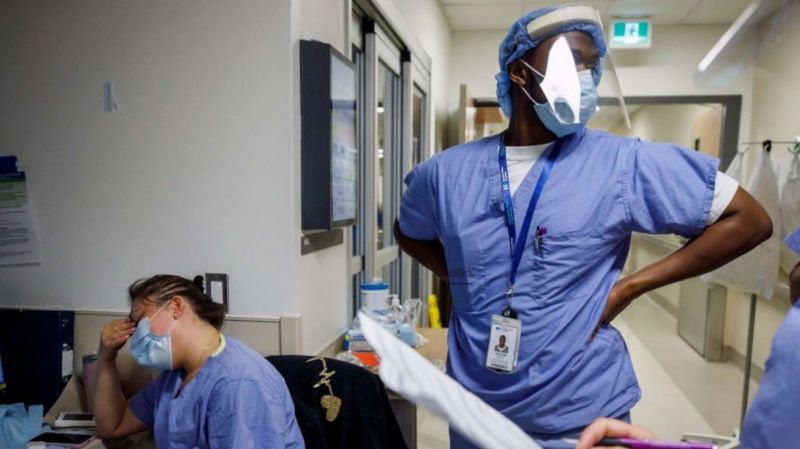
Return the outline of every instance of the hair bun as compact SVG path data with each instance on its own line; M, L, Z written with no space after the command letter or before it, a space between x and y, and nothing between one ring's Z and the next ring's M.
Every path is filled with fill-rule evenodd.
M202 292L204 292L204 286L205 288L204 282L204 278L202 275L198 275L193 278L193 279L192 283Z

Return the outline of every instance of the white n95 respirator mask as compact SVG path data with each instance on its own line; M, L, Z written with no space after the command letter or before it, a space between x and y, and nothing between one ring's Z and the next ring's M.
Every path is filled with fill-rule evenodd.
M519 61L532 71L546 99L544 103L538 103L525 88L521 88L524 94L529 98L537 115L544 125L558 137L562 137L576 132L585 127L589 120L598 109L598 94L592 70L578 70L570 48L566 38L562 36L556 40L549 52L545 75L539 72L524 60Z

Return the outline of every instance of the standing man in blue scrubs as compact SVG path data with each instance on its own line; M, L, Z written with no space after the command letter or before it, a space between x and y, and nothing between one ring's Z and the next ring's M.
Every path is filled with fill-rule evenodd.
M598 12L589 6L569 6L537 10L515 21L500 48L497 96L510 125L504 133L454 147L419 165L408 176L395 233L402 249L450 284L454 311L450 319L448 374L540 441L576 435L597 417L606 416L629 419L628 413L641 395L624 341L610 321L634 299L653 289L710 271L747 252L772 234L772 221L757 201L718 171L719 160L670 144L655 144L585 129L585 125L596 109L602 62L606 49ZM676 234L692 238L688 244L670 256L620 280L633 232ZM511 352L503 355L493 349L500 334L506 335ZM451 431L451 448L474 447Z

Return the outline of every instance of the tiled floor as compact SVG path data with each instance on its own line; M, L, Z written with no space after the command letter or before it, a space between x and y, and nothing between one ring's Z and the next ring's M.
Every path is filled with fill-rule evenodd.
M663 439L678 439L684 432L730 434L737 427L740 413L742 372L728 363L707 363L677 335L675 319L648 298L641 298L625 311L615 324L625 337L643 393L642 399L632 411L632 417L635 423L651 428ZM446 423L424 410L418 412L418 449L449 449L448 427ZM754 381L751 385L751 398L758 387Z
M642 298L626 310L617 326L625 336L643 392L642 400L633 411L633 417L636 422L650 426L665 436L675 435L675 431L701 431L704 423L716 433L724 435L732 434L734 428L739 426L743 377L741 370L728 363L708 363L677 335L675 319L647 298ZM705 422L695 427L672 428L675 422L684 423L686 415L698 413ZM758 389L757 382L750 382L750 399ZM677 396L689 402L680 402L685 412L676 407L679 402L673 402ZM663 411L663 406L671 406Z
M418 410L418 449L449 449L449 441L448 426L446 422L433 415L425 409Z

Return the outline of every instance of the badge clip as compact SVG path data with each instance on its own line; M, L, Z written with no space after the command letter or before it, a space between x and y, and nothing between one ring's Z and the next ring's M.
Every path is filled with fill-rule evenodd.
M517 315L516 311L512 308L513 286L509 285L508 289L506 291L506 296L507 304L505 308L502 313L502 316L506 318L511 318L516 319Z

